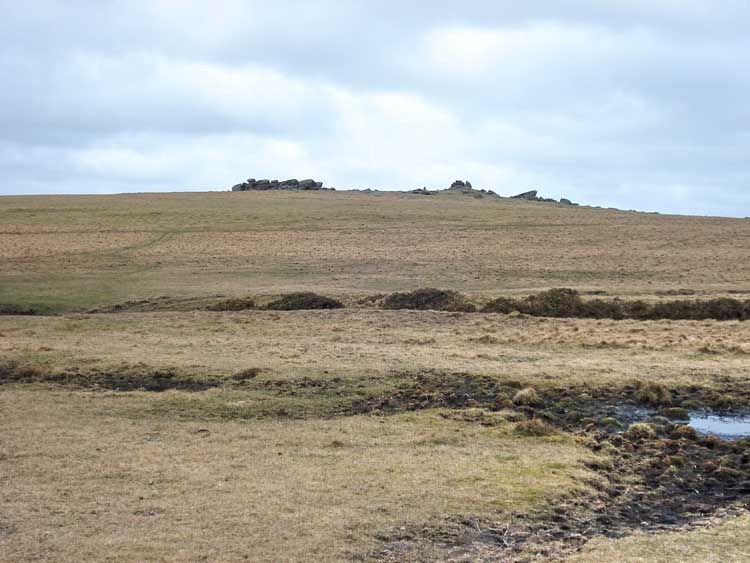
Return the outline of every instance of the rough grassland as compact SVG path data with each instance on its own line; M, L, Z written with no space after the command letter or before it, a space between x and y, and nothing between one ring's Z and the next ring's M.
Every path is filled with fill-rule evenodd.
M431 412L390 417L351 417L327 420L257 422L252 425L232 423L190 423L109 415L144 397L18 390L0 393L0 423L2 427L2 528L8 535L2 539L0 557L5 561L40 560L49 561L333 561L346 560L373 546L375 534L389 526L408 526L438 523L444 514L499 515L507 516L514 510L527 510L573 489L586 472L580 465L590 454L569 439L526 439L509 432L510 424L487 428L444 419Z
M592 293L657 301L687 294L696 299L725 295L750 298L750 220L650 215L515 201L380 193L217 193L0 198L0 304L37 307L60 316L0 316L0 561L375 561L441 561L449 551L459 561L493 561L518 530L528 530L536 513L563 508L563 524L578 499L589 502L601 484L610 453L593 453L588 435L550 426L551 436L522 436L523 423L535 414L508 399L529 386L545 397L562 388L578 398L629 388L708 395L748 408L750 369L750 321L640 321L533 318L517 315L379 309L383 293L429 287L458 290L476 301L564 286ZM578 554L554 542L511 552L521 560L622 561L742 561L750 559L745 516L694 529L612 538L594 536ZM341 299L349 308L323 311L260 311L275 295L308 290ZM254 299L260 310L207 311L205 305L233 298ZM205 383L157 392L137 390L149 378ZM491 524L500 536L464 545L447 531L457 528L481 535ZM479 406L463 400L473 383L503 393ZM159 295L176 310L151 310ZM439 408L429 393L444 381ZM145 300L120 312L114 304ZM625 441L623 457L641 448ZM680 460L681 450L659 458Z
M388 193L246 193L108 195L100 196L0 197L0 303L31 304L57 310L84 308L161 295L178 296L229 295L312 290L341 296L437 286L471 293L526 292L541 288L566 286L631 295L651 295L657 292L684 289L715 295L731 291L750 292L750 266L746 251L750 243L750 220L664 216L504 200L477 199L448 195L433 197Z
M584 549L583 553L570 558L570 563L598 563L607 562L650 563L654 562L665 563L740 563L748 560L750 552L750 519L746 516L694 532L653 535L640 533L620 540L610 541L596 540Z
M746 380L750 375L750 323L709 321L617 321L605 320L514 318L503 315L371 310L340 310L336 311L141 313L78 315L59 317L0 317L0 352L5 358L38 364L47 369L97 369L144 362L153 367L175 368L192 373L229 375L250 367L267 370L262 377L287 379L319 375L360 377L384 377L398 371L432 369L485 374L537 384L621 384L636 378L676 384L708 383L719 378Z

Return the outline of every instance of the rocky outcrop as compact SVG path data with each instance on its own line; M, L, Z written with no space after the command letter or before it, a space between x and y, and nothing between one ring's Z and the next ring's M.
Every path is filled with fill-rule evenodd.
M448 189L442 191L451 192L456 192L478 198L482 198L486 196L491 197L499 197L494 191L482 189L474 189L470 181L455 180Z
M532 201L535 201L539 199L537 196L538 192L537 190L533 190L524 192L511 197L514 199L520 199Z
M519 199L527 201L531 201L553 203L558 203L563 205L574 206L579 205L566 198L561 198L559 202L557 200L550 198L543 198L538 196L538 190L532 190L530 191L524 192L511 197L514 199Z
M262 179L261 180L249 179L245 182L234 186L230 189L234 192L245 191L293 190L334 190L334 188L324 188L323 183L310 179L301 180L291 179L282 181Z

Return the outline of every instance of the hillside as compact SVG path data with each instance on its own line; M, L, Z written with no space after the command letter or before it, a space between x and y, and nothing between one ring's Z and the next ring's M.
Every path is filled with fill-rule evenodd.
M525 293L538 289L561 286L625 296L656 296L669 293L707 295L750 292L750 263L745 259L750 240L750 224L748 220L657 215L498 198L475 198L444 192L437 196L379 192L246 192L81 196L3 197L0 201L0 302L38 306L56 311L81 309L161 296L177 297L234 296L310 289L342 296L358 296L433 285L479 295Z

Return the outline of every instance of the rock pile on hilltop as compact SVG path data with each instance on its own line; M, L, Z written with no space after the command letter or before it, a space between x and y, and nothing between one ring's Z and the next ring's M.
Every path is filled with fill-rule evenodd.
M291 179L282 181L265 179L257 180L252 178L231 188L232 192L253 191L288 190L305 190L336 191L333 187L328 188L323 187L323 183L312 179L299 180ZM476 198L501 198L494 190L475 189L468 180L455 180L447 189L429 189L425 187L407 191L406 193L421 195L433 196L442 194L451 195L459 194ZM537 190L531 190L511 197L527 201L556 203L574 206L579 205L565 198L558 200L539 197ZM367 189L362 191L369 192L374 190Z
M291 179L282 181L262 179L262 180L249 179L245 182L232 187L232 192L245 191L291 190L334 190L334 188L324 188L323 183L310 179L301 180Z
M540 199L537 197L538 191L536 190L532 190L530 191L524 192L511 197L514 199L522 199L532 201Z
M579 205L566 198L562 198L558 201L554 199L550 198L543 198L538 196L538 190L532 190L530 191L524 192L514 196L512 196L512 199L520 199L528 201L546 202L553 203L559 203L565 205L572 205L574 206Z
M441 192L459 193L472 196L476 198L481 198L486 196L493 197L499 197L494 191L482 189L474 189L470 181L456 180L449 187Z

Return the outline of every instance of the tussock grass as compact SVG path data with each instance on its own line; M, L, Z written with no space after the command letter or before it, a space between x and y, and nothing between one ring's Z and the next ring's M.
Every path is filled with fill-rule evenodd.
M535 389L531 388L526 388L519 391L514 395L512 399L514 404L522 406L533 406L537 405L541 403L541 398Z
M667 407L672 404L672 397L670 391L663 385L649 382L641 384L640 385L636 393L636 399L641 402L653 406L662 406Z
M526 436L535 436L539 437L552 435L557 433L556 428L550 424L537 418L533 418L529 420L520 422L516 424L514 431L518 434Z
M652 425L648 423L638 422L630 425L625 433L627 437L633 440L642 440L654 438L656 436L656 432Z

